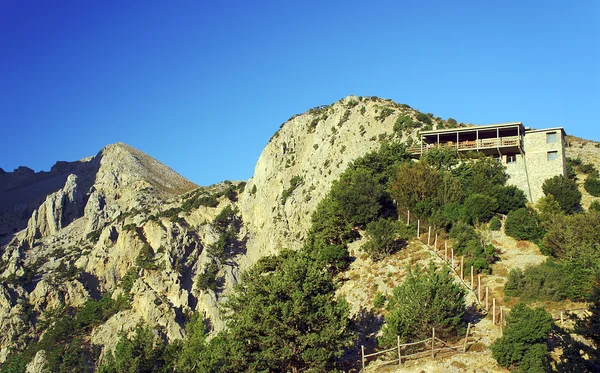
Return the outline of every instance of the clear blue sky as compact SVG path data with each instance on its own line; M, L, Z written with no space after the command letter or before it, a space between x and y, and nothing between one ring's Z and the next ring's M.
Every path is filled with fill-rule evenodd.
M330 104L350 94L386 97L440 117L478 124L518 121L532 127L564 126L569 134L600 141L600 1L349 1L103 1L56 1L0 0L0 166L9 172L20 165L47 171L56 160L72 161L94 154L107 144L122 141L148 153L199 185L251 177L256 161L269 138L290 116L318 105Z

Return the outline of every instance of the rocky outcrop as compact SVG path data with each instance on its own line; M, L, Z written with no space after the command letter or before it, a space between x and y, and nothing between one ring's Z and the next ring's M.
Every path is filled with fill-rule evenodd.
M61 229L83 215L86 199L85 192L81 190L78 184L78 178L74 173L68 176L64 187L58 191L49 195L39 209L34 211L28 223L27 230L27 238L30 243L35 239L55 234Z

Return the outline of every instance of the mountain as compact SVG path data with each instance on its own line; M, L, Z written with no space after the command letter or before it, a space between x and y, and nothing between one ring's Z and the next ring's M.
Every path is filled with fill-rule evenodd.
M414 120L422 130L455 127L457 122L421 113L406 105L379 98L350 96L330 105L316 107L285 122L269 141L258 160L252 178L243 182L224 182L206 187L197 186L146 154L122 143L107 146L94 156L74 162L57 162L49 172L35 172L23 166L11 172L0 172L0 364L15 349L29 351L29 369L33 371L48 359L42 348L32 349L36 340L41 346L52 325L56 326L98 302L109 302L111 310L75 333L91 351L100 351L102 357L116 346L120 332L129 333L141 324L150 326L163 340L171 342L185 336L184 323L194 313L201 315L214 333L225 328L221 303L228 298L243 272L263 256L280 252L283 248L300 249L305 241L313 213L334 182L354 160L378 148L388 140L410 144L417 140L417 127L401 127L403 117ZM351 297L355 282L348 281L342 290ZM361 303L352 304L353 317L361 311ZM199 280L208 275L213 276L209 285ZM356 267L369 267L361 258ZM352 250L359 250L360 242L353 244Z

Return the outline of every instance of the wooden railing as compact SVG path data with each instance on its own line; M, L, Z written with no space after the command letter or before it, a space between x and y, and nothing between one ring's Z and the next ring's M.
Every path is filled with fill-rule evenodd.
M457 143L452 141L438 144L424 144L422 148L420 146L416 147L409 147L408 150L410 154L420 154L429 150L438 148L439 149L455 149L459 151L464 151L481 149L503 147L512 147L521 145L521 141L519 136L512 136L508 137L504 137L487 139L469 140L461 141Z

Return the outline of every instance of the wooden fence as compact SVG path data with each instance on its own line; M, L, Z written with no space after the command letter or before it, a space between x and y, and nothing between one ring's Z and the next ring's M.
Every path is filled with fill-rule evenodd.
M361 353L362 371L364 371L367 359L379 356L385 354L395 353L398 357L394 359L386 361L386 363L394 363L397 361L398 365L401 365L403 360L416 359L427 356L434 358L436 354L441 352L460 351L466 352L469 340L469 335L471 328L470 322L468 325L466 334L463 342L456 345L451 345L435 336L435 328L432 329L432 337L427 339L415 342L401 344L399 335L397 338L397 346L393 348L388 349L369 354L365 354L364 345L361 345ZM415 348L415 350L404 354L401 352L409 347Z

